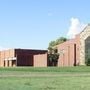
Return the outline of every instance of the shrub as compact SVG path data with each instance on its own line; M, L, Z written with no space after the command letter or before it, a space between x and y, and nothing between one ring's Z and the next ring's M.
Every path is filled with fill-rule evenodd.
M89 66L90 66L90 59L89 57L86 61L86 65Z
M58 53L53 53L55 54L48 54L48 60L52 65L50 66L56 66L58 61L59 55Z

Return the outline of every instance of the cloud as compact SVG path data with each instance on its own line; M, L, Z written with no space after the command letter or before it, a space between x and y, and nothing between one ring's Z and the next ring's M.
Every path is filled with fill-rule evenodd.
M78 18L71 18L70 21L71 22L67 35L68 38L74 38L76 34L77 35L78 34L85 28L86 24L85 24L81 22L80 22Z

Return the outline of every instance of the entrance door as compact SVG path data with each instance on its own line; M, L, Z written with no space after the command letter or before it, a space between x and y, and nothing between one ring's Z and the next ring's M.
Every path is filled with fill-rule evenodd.
M16 65L16 60L12 60L12 66L15 67Z

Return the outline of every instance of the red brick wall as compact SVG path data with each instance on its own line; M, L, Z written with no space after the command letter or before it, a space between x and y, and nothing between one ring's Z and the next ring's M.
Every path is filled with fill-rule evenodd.
M34 55L34 67L47 67L47 54L40 54L38 55Z
M60 56L58 60L58 66L74 66L75 62L76 59L76 65L78 65L80 58L79 47L80 49L80 40L79 36L80 35L76 36L76 38L65 42L57 46L58 51L60 54ZM75 47L76 45L76 49ZM76 52L76 53L75 54L75 52Z
M10 61L6 61L4 60L12 57L12 59L15 55L14 49L10 49L8 50L4 50L0 52L0 66L4 67L5 65L6 67L10 65L11 67L11 63L8 62Z
M34 66L34 55L36 55L41 54L43 57L43 53L44 54L48 51L46 50L37 50L23 49L15 49L15 55L17 58L17 66Z
M37 50L23 49L8 49L10 50L5 50L0 52L0 66L4 67L5 66L12 66L14 63L14 67L16 63L16 66L33 66L34 64L33 65L34 59L34 55L36 55L41 54L41 55L46 53L48 51L46 50ZM14 58L12 57L17 57L17 60L15 64L12 60L10 62L8 59L8 61L4 59Z
M0 54L0 66L3 67L4 65L4 59L5 55L4 57L4 51L1 51Z

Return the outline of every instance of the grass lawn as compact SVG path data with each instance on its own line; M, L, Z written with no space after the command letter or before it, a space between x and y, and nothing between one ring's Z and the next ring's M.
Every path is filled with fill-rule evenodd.
M61 68L60 66L60 68L56 67L40 68L23 67L20 67L16 68L0 68L0 90L90 90L90 67L65 67Z

